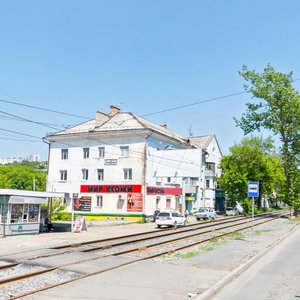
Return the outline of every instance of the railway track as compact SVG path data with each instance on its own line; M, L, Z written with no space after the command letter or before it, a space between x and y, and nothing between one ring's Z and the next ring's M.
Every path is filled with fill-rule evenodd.
M11 262L0 268L0 299L15 299L64 284L118 268L130 264L164 255L173 252L191 247L211 240L216 238L225 236L234 232L241 231L252 227L251 218L247 217L239 217L237 218L230 218L220 221L207 222L190 224L181 228L166 230L155 230L144 233L86 242L87 243L70 244L51 248L56 252L17 262ZM257 226L269 222L289 212L285 211L275 213L256 216L253 226Z

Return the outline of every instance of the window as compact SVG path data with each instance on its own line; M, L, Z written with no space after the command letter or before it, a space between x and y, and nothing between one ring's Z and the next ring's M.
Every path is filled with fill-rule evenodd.
M88 180L88 169L82 169L82 179L84 180Z
M99 158L104 158L105 156L105 147L98 147L99 154Z
M129 146L122 146L120 147L121 153L121 157L128 157L129 155Z
M11 207L11 223L22 223L23 219L23 204L12 204Z
M206 180L206 188L210 188L210 180Z
M157 196L156 199L156 209L157 209L161 206L159 205L160 203L160 196Z
M167 177L167 183L171 183L171 177Z
M103 181L104 179L104 169L97 169L97 176L98 180L99 180Z
M60 170L60 181L67 181L67 170Z
M39 205L37 204L29 204L28 207L28 222L38 222L39 209Z
M171 200L172 199L168 198L166 200L166 208L171 208Z
M96 202L97 200L96 206L99 208L103 208L103 196L101 195L97 196L96 197Z
M124 176L124 180L132 180L132 169L123 169Z
M83 148L83 158L85 159L89 158L89 148Z
M61 159L64 160L68 159L68 149L61 149Z

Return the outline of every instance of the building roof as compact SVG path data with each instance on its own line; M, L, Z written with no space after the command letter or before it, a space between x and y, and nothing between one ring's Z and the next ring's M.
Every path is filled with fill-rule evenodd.
M95 133L119 132L131 130L135 131L147 129L151 131L165 136L176 140L182 143L187 143L189 139L169 129L164 125L158 125L152 122L134 114L129 112L124 112L118 111L111 115L107 115L97 112L97 117L100 113L102 115L100 117L74 126L58 132L51 134L47 135L46 139L47 138L63 136L74 134Z
M190 138L191 144L196 145L198 147L203 148L201 149L206 149L212 140L215 136L214 134L210 134L212 135L208 135L192 137Z

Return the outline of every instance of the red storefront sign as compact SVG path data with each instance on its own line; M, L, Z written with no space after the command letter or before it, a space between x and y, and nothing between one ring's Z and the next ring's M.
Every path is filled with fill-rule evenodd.
M141 193L131 193L127 195L127 211L130 212L142 212L143 210L143 194Z
M164 187L154 187L148 186L147 189L147 194L158 195L156 194L163 195L182 195L182 188Z
M81 185L80 188L80 192L83 193L141 193L142 189L142 185Z

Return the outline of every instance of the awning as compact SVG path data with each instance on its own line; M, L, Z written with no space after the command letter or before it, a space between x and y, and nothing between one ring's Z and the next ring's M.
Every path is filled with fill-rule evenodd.
M46 198L39 198L27 197L15 196L11 196L9 199L8 203L15 204L46 204L47 202Z

